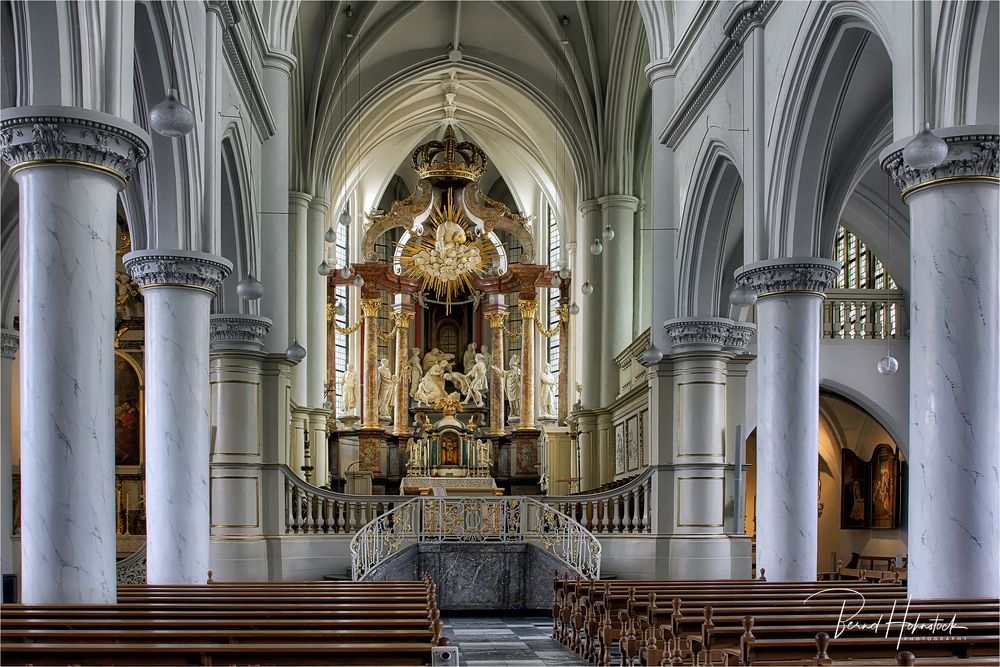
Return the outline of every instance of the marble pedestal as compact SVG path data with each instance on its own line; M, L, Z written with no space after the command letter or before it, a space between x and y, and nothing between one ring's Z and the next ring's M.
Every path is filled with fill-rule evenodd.
M144 299L146 341L145 360L147 539L147 583L154 584L205 583L210 566L209 466L210 456L209 388L210 303L233 265L226 259L201 252L177 250L129 252L122 261L139 287Z
M944 163L931 169L911 169L901 155L910 138L895 143L882 152L882 165L902 191L910 212L911 289L910 322L910 402L908 510L908 592L916 598L995 597L1000 586L1000 479L1000 281L1000 227L997 126L937 129L949 148Z
M748 284L757 293L758 359L757 510L757 566L766 568L768 578L777 581L815 581L817 574L817 512L819 437L819 351L823 292L841 270L838 262L817 258L791 258L760 261L741 267L736 273L736 282Z
M11 107L0 112L0 152L19 186L21 466L22 524L22 601L28 604L114 603L116 599L114 449L114 334L116 214L118 196L138 162L146 157L149 136L139 127L110 115L76 107Z

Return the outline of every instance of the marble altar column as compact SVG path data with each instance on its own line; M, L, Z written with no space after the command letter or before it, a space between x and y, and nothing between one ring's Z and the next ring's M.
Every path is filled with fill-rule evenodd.
M268 318L242 314L218 314L210 316L210 426L212 434L210 476L211 569L216 580L268 580L268 561L262 521L266 509L261 491L264 487L263 453L264 437L264 368L268 355L262 351L271 322Z
M138 162L146 157L149 137L140 127L108 114L73 107L39 106L7 108L0 111L0 152L19 186L21 466L22 601L27 604L114 603L116 598L114 443L114 318L116 219L118 196Z
M273 321L264 343L269 353L284 353L292 340L289 334L289 179L290 140L289 107L290 75L296 64L296 58L290 53L272 50L263 59L262 80L268 104L275 122L275 134L261 144L261 163L267 167L267 177L261 179L260 249L261 255L260 270L264 293L260 301L261 313Z
M126 253L123 263L143 294L145 321L145 406L147 529L147 582L151 584L172 584L205 583L210 565L209 467L210 461L209 385L210 303L233 266L227 259L202 252L183 250L145 250Z
M330 205L326 200L316 197L309 202L307 227L308 243L306 266L307 292L307 319L308 333L306 342L301 341L308 351L305 361L307 369L307 383L306 404L311 408L319 408L323 407L326 379L326 356L327 352L326 327L327 277L319 274L318 267L324 257L325 249L324 234L327 228Z
M601 331L600 397L602 406L607 406L614 402L619 392L619 370L614 359L633 341L633 271L636 263L634 254L636 247L634 241L635 214L640 200L630 195L607 195L599 198L605 224L610 226L616 234L611 241L604 241L603 282L603 299L602 314L604 325Z
M998 226L998 130L996 125L943 128L934 132L948 143L949 152L943 163L931 169L914 169L904 164L902 150L911 137L892 144L881 154L882 166L894 179L910 212L911 305L910 310L910 391L908 527L909 565L908 593L920 598L939 598L995 596L1000 583L998 508L1000 504L997 471L1000 466L1000 294L1000 230Z
M501 303L487 305L484 309L484 315L490 325L491 335L491 362L489 392L490 426L490 435L498 436L504 434L505 414L504 394L505 388L505 383L498 371L493 369L504 369L504 332L503 327L508 315L505 305Z
M377 348L378 314L381 304L381 298L362 298L361 303L364 319L364 358L362 422L362 428L379 429L377 403L376 385L377 367Z
M15 573L12 536L13 530L12 515L13 505L12 472L12 408L11 403L12 379L12 365L18 350L18 333L12 330L2 329L2 357L0 357L0 388L2 396L0 407L0 479L0 570L4 574Z
M602 314L602 295L605 288L601 273L601 256L593 256L589 250L590 243L601 234L601 207L597 199L583 201L580 206L584 238L577 252L578 262L576 273L578 298L580 309L581 326L587 333L580 338L581 348L579 378L583 386L582 397L582 408L587 409L595 409L601 407L601 383L602 345L600 333L604 331L604 320ZM593 290L588 296L582 292L583 286L589 283Z
M766 568L768 578L779 581L814 581L817 575L817 519L819 416L819 348L821 332L821 308L825 289L839 273L840 264L832 260L806 257L765 260L740 267L736 272L737 283L746 283L757 293L758 359L757 495L757 566Z
M296 341L306 349L307 359L311 350L309 345L308 296L310 271L315 272L319 264L319 258L313 264L309 258L308 229L309 205L313 195L292 190L289 194L289 263L290 269L289 292L286 298L290 301L289 342ZM292 368L292 387L291 400L299 407L308 406L308 361L305 360ZM302 443L300 438L295 446L301 449Z
M534 361L535 353L535 335L537 308L537 299L522 299L517 303L522 319L522 344L521 355L522 389L521 412L518 430L536 429L535 420L535 365Z
M563 285L560 296L559 348L560 352L559 363L557 424L565 427L569 411L569 407L574 400L575 392L570 390L569 379L570 359L572 355L570 331L570 279L565 279Z
M415 315L415 306L411 304L397 304L394 308L392 314L396 327L396 354L395 375L397 380L394 410L394 423L393 434L402 436L410 433L409 424L409 390L410 386L408 354L409 326Z

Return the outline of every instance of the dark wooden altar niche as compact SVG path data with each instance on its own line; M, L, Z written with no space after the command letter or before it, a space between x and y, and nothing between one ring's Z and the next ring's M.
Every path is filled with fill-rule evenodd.
M451 305L450 313L444 304L429 303L424 311L423 326L423 339L428 341L427 350L437 348L444 352L456 355L453 361L455 369L464 372L463 361L464 352L469 343L475 343L479 346L475 338L475 317L479 314L473 303ZM453 332L453 336L448 336L449 331Z

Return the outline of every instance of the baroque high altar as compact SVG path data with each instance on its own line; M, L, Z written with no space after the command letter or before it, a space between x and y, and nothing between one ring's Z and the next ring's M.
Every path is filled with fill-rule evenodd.
M328 284L329 336L361 334L362 377L351 364L336 380L344 397L341 423L348 425L332 434L333 444L357 437L360 471L371 473L378 486L409 494L500 494L503 486L516 493L538 493L540 478L539 444L541 421L565 423L569 350L569 274L533 262L536 245L529 220L482 193L478 181L487 171L488 159L479 147L467 141L459 142L449 125L443 138L419 146L412 155L412 165L420 178L411 196L393 203L388 211L368 213L361 246L363 261L329 275ZM342 328L331 314L337 286L360 285L362 318ZM535 362L541 337L560 336L560 366L557 374ZM538 293L559 288L558 324L548 329L539 322ZM498 232L516 241L523 249L519 262L511 262ZM380 312L392 319L392 331L380 330ZM516 308L521 321L512 329L507 317ZM375 246L388 244L392 252L380 258ZM379 339L393 341L379 354ZM511 336L519 343L511 354ZM332 350L330 376L335 375Z

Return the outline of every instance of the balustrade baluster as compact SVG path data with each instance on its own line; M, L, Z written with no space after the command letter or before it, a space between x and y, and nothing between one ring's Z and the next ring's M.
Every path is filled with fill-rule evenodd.
M351 501L348 501L348 509L349 513L348 522L348 531L352 533L357 531L357 525L355 511L355 502Z
M620 498L616 495L612 500L612 524L611 529L612 533L618 533L623 532L622 527L622 511Z
M622 533L632 533L632 515L630 503L631 493L629 492L622 495L621 498L623 520Z
M644 532L651 533L651 519L652 521L651 505L652 477L646 479L644 486L643 518Z
M309 493L305 493L306 509L305 528L304 532L309 533L315 532L313 505L314 496Z
M289 533L292 531L293 519L293 485L286 479L285 488L285 520L286 522L285 533Z
M336 502L337 526L337 531L335 532L342 534L346 532L346 506L344 501L339 500Z
M607 498L601 500L601 508L603 516L601 526L601 533L609 533L610 520L609 503Z
M294 521L294 532L297 533L301 532L302 528L302 491L296 486L293 491Z
M333 501L330 499L324 499L323 503L324 515L324 533L328 534L333 532Z
M632 489L630 493L632 512L632 527L629 532L640 532L639 517L639 491L636 489Z

